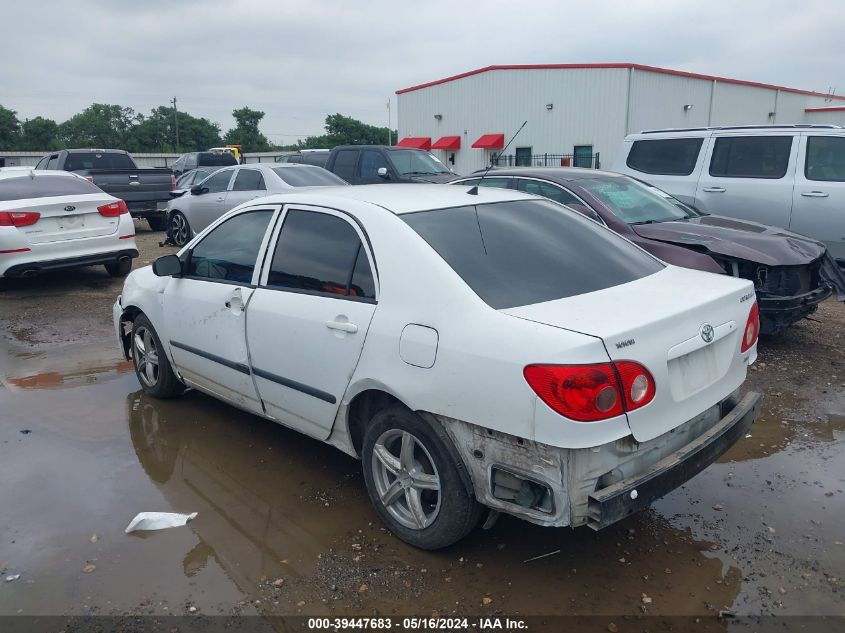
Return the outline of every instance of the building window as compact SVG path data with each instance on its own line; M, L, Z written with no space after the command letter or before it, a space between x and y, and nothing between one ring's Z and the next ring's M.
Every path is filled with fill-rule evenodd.
M593 145L581 145L574 147L573 160L573 167L584 167L589 168L593 167Z
M531 166L532 162L532 147L517 147L515 150L515 166Z

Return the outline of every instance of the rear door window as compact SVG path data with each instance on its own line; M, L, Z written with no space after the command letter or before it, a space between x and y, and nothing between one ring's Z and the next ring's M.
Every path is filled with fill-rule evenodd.
M548 183L540 181L525 179L517 179L517 188L518 190L548 198L562 204L582 204L575 196L558 186Z
M576 213L569 212L554 203L541 200L520 200L404 214L400 217L428 242L482 300L495 309L501 309L544 302L596 291L633 281L657 272L664 267L661 263L619 236Z
M273 213L271 210L258 210L237 215L217 226L191 250L187 275L194 278L250 284L262 241Z
M238 172L232 188L233 191L243 191L266 190L266 188L262 174L258 170L252 169L245 169L241 168Z
M640 140L634 141L631 148L626 161L627 166L637 171L650 174L661 175L686 176L693 173L704 138L679 138L677 139L662 139Z
M374 282L366 252L357 233L350 223L339 217L323 213L294 209L287 213L280 234L267 279L267 286L342 297L352 297L375 300Z
M720 137L715 139L709 171L710 175L716 177L774 179L784 178L788 167L793 136L738 136L736 137Z
M339 150L335 158L333 172L348 182L353 182L355 174L355 170L359 152L356 150Z
M805 176L808 180L841 182L845 181L845 137L819 136L808 136L807 141L805 168Z

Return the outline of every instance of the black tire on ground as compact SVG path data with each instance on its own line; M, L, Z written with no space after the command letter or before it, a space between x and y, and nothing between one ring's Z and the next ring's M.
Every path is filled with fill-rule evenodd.
M381 411L374 416L365 433L362 450L363 471L368 494L380 518L397 537L418 548L432 550L447 547L462 539L479 524L483 508L476 500L469 477L458 453L445 431L427 422L418 415L401 405L395 405ZM415 469L424 474L434 472L439 479L439 508L430 523L422 528L410 528L395 517L382 501L378 488L376 471L381 468L379 463L374 467L374 461L380 459L373 454L376 443L393 433L399 437L393 442L403 442L404 433L409 433L418 444L411 452L417 456ZM400 511L410 507L407 496L399 497ZM427 500L423 499L429 509L434 503L431 496ZM427 490L422 493L431 495L432 491Z
M167 227L167 217L163 216L150 216L146 218L151 230L154 231L164 231Z
M187 218L179 211L173 211L169 217L167 230L168 236L173 243L180 247L184 246L187 242L191 240L191 230Z
M104 265L105 268L108 274L113 277L125 277L131 271L132 265L132 259L127 259L122 261L112 262Z
M145 315L139 314L134 321L132 330L131 353L136 374L144 392L156 398L163 399L174 397L180 395L185 391L185 386L176 375L170 364L158 335L150 322ZM152 350L153 356L149 356Z

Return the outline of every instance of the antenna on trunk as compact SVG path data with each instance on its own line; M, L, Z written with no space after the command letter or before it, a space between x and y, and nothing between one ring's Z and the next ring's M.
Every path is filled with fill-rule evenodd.
M478 195L478 187L486 176L492 167L492 160L491 163L487 168L482 176L479 180L478 183L468 190L467 193L470 195ZM526 119L520 127L508 142L502 150L499 155L500 157L514 140L525 126L527 123Z

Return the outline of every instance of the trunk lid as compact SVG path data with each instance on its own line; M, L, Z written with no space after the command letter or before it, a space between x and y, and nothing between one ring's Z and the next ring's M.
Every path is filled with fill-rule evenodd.
M61 196L33 199L9 201L3 207L4 211L20 211L37 212L41 215L37 222L31 225L19 227L18 231L25 237L30 244L38 244L94 237L113 234L118 230L119 217L104 217L98 212L98 207L115 201L113 197L101 194Z
M698 415L723 399L742 384L747 370L746 355L740 354L740 342L755 295L750 281L669 266L663 270L632 282L603 290L554 301L502 310L513 316L602 338L611 360L634 360L645 366L652 374L656 383L656 396L648 405L627 413L629 426L635 439L642 442L655 438ZM702 333L708 324L713 328L713 339L707 343Z

